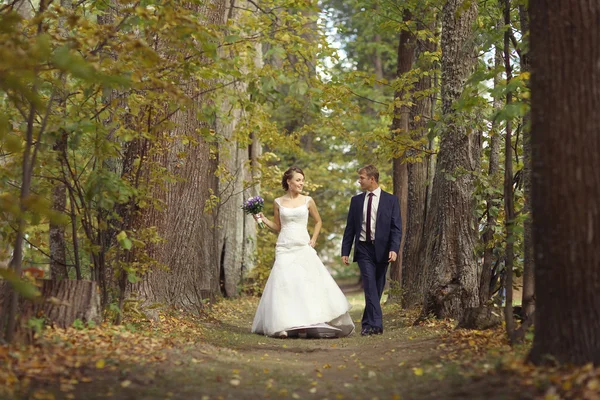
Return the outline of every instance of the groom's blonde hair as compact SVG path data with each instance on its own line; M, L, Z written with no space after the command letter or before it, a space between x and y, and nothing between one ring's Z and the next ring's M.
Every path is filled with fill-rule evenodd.
M369 177L373 177L378 184L379 178L379 173L377 168L373 165L369 164L359 169L358 172L359 174L364 173Z

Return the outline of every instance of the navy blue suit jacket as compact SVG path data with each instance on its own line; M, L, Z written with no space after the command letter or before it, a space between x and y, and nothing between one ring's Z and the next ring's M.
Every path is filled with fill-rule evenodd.
M384 263L388 261L390 250L399 253L402 236L402 227L399 202L397 197L382 190L377 213L375 237L374 242L377 263ZM344 232L341 255L344 256L349 256L354 243L355 249L359 241L363 219L363 210L366 192L352 197L348 214L346 227ZM357 261L355 252L354 261Z

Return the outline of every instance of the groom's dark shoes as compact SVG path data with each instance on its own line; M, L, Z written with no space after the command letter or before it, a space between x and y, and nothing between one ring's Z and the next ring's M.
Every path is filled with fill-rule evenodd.
M361 336L366 336L382 334L383 333L383 329L378 327L366 327L361 330Z

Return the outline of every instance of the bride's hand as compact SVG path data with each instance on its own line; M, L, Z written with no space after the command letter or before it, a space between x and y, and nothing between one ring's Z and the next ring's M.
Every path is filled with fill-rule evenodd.
M266 220L266 219L263 213L262 212L258 214L254 214L252 215L255 220L256 221L260 220L258 219Z
M316 245L316 241L311 239L309 242L309 245L314 248Z

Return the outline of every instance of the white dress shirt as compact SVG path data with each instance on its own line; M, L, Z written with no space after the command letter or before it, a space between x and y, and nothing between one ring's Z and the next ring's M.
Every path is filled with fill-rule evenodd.
M381 188L379 187L371 192L366 192L364 204L363 209L363 218L360 236L359 241L367 241L366 234L367 208L368 207L369 193L373 193L371 208L371 235L372 237L368 240L374 240L375 236L377 215L377 212L381 195Z

